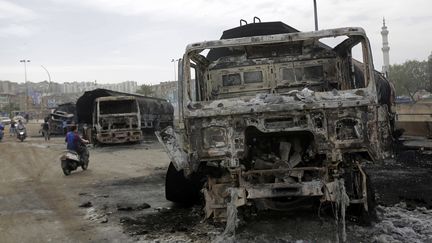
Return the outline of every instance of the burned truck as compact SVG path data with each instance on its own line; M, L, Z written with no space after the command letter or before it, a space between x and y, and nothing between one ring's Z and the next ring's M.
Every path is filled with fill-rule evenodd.
M237 207L254 206L259 209L285 209L306 199L329 204L336 203L366 219L372 215L373 193L364 167L365 163L377 162L391 155L392 139L391 85L374 70L370 45L364 30L357 27L301 32L281 22L266 22L249 24L225 31L220 40L208 41L188 45L179 66L179 123L162 131L158 136L171 160L166 179L166 199L180 203L190 203L204 194L206 216L224 220L227 216L227 205L233 205ZM360 54L359 60L354 59L355 54Z
M143 131L154 131L171 125L173 121L173 108L171 104L165 100L151 97L147 97L135 94L129 94L103 89L98 89L86 92L77 100L77 112L79 123L83 125L84 135L94 143L113 144L131 142L140 142L143 138Z
M73 103L63 103L65 104L61 104L49 114L50 115L44 119L48 120L50 128L50 134L53 135L65 135L71 126L75 123L76 123L76 111L75 104ZM43 135L43 130L41 129L42 137Z

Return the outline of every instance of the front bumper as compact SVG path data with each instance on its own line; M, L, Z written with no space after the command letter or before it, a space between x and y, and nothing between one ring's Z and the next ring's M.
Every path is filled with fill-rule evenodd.
M138 131L134 130L136 131L111 131L98 133L96 136L97 141L101 143L109 144L113 144L131 142L137 142L141 140L142 140L142 131Z

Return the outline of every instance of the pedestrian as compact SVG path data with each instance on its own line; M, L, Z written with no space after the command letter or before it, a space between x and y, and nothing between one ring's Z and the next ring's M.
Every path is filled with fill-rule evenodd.
M9 134L11 136L15 136L16 130L16 122L13 120L12 120L10 125Z
M42 130L44 137L45 141L51 140L50 139L50 129L49 118L45 118L44 121L44 123L42 125Z
M63 133L66 134L67 134L68 130L67 129L67 121L65 120L62 121L62 125Z

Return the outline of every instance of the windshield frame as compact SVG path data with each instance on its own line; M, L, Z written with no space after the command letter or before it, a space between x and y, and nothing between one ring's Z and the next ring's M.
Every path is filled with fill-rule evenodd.
M376 91L374 77L373 73L374 69L370 45L369 41L363 29L358 27L346 27L348 28L343 28L315 31L259 36L248 37L228 39L200 42L191 44L187 46L185 55L183 56L182 65L182 76L179 80L181 81L184 104L195 101L200 102L198 98L202 92L197 92L197 89L205 89L196 84L192 78L191 68L195 68L200 65L196 65L197 62L205 62L203 56L199 55L202 51L211 49L227 47L248 46L296 42L303 41L317 40L325 38L338 37L348 37L347 39L339 44L343 48L351 48L361 42L363 56L364 80L366 83L365 88L371 92Z

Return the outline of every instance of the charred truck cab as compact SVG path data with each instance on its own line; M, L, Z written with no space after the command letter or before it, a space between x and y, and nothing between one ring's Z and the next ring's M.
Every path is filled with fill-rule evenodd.
M93 121L95 133L95 138L99 143L112 144L130 142L139 142L142 138L140 110L136 98L132 96L108 96L106 97L100 97L95 100L94 104Z
M196 184L203 186L206 216L224 220L227 215L227 204L238 206L255 206L261 209L283 209L304 198L315 198L323 202L332 202L359 209L362 215L370 216L373 196L363 165L367 162L375 162L389 156L392 143L391 126L391 85L374 71L370 46L364 30L357 27L343 28L306 32L299 32L293 28L280 22L249 24L225 31L221 40L201 42L188 45L179 66L179 123L173 128L167 128L158 135L171 159L170 169L167 174L166 189L167 199L177 202L186 202ZM198 174L206 176L205 184L194 179ZM184 184L176 183L180 172L185 176ZM355 60L352 54L360 54L360 60ZM325 41L338 44L328 46Z

